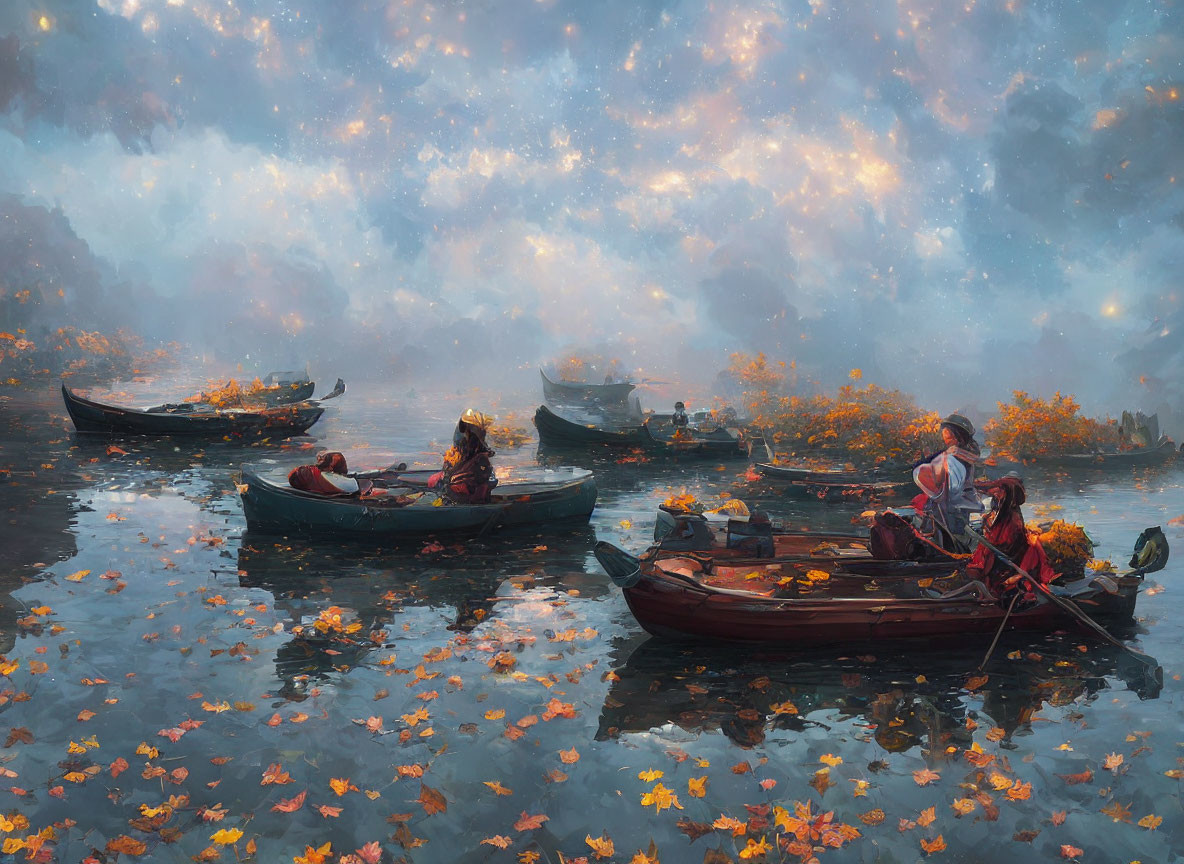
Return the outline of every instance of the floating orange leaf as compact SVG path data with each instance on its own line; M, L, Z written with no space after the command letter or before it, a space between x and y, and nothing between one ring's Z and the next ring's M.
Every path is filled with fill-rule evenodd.
M243 836L243 832L237 828L222 829L211 835L211 840L219 845L232 845L238 841Z
M1028 800L1031 796L1031 783L1023 783L1017 779L1014 784L1006 791L1005 796L1008 800Z
M976 805L973 800L965 798L955 798L951 805L952 808L958 816L967 815L976 809Z
M485 785L495 792L499 796L508 796L513 794L511 790L500 783L500 781L483 781L483 785Z
M1115 822L1126 821L1130 821L1131 812L1128 805L1126 806L1117 801L1113 801L1107 806L1102 808L1101 812L1111 817Z
M559 754L561 761L565 764L573 764L579 761L580 755L574 746L568 750L560 750Z
M762 857L773 848L767 841L765 836L762 836L759 841L755 841L749 838L745 848L739 851L739 857L744 860L750 860Z
M706 775L698 778L688 778L688 796L696 798L701 798L705 797L708 778Z
M304 805L307 794L307 789L290 799L282 799L276 804L271 807L272 811L289 813L297 811Z
M340 816L341 812L343 812L343 808L323 804L315 806L317 810L323 818L335 818Z
M319 847L306 846L303 855L293 857L294 864L325 864L332 856L331 842L327 842Z
M419 801L428 815L447 811L447 802L444 796L437 790L430 787L426 784L421 784L421 794L417 800Z
M274 784L281 785L294 782L289 774L283 770L279 763L271 763L263 774L260 785L267 785Z
M513 826L515 830L521 832L535 830L541 827L543 822L548 821L549 817L543 814L529 815L523 810L520 816Z
M929 840L922 838L920 842L921 847L927 854L931 854L945 850L947 848L943 837L940 833L936 838Z
M716 829L731 831L734 836L741 836L747 832L747 823L730 816L722 815L711 823L712 827Z
M648 792L641 795L641 805L646 806L655 806L657 812L670 808L683 809L673 791L658 783Z
M931 770L928 767L917 771L913 772L913 778L916 784L920 786L924 786L940 778L940 774Z
M490 845L502 849L506 849L513 843L512 839L503 835L495 835L495 836L483 839L480 844Z
M126 835L120 835L106 843L106 851L110 853L138 856L142 855L147 851L147 847L146 843Z
M607 834L603 834L600 838L592 838L590 835L586 836L586 843L592 850L597 860L612 857L615 853L614 844Z

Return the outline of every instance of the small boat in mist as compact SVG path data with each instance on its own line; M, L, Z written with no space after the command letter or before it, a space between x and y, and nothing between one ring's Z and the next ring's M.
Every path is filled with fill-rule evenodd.
M582 423L566 418L546 405L541 405L535 412L534 421L542 445L552 448L566 448L576 450L596 450L600 449L639 450L649 455L665 455L722 459L747 457L747 451L742 441L726 430L720 429L709 432L689 431L682 435L675 435L673 428L665 429L647 422L606 418L599 423Z
M556 404L581 403L605 406L623 406L627 403L629 395L638 385L627 381L602 384L553 380L540 368L540 372L545 400Z
M170 436L243 439L282 438L303 434L323 415L324 409L320 402L341 395L345 389L344 381L338 379L337 386L321 400L306 400L269 407L221 408L201 403L177 403L145 408L137 408L107 404L82 397L63 384L62 391L64 403L77 431L83 434Z

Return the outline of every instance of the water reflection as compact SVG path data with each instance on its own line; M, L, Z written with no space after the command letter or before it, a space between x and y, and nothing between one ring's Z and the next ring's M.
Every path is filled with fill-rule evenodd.
M984 655L981 647L933 652L927 649L893 646L891 650L865 653L782 653L736 648L705 647L654 638L627 644L599 717L598 740L674 725L688 732L719 731L742 748L760 745L773 730L803 731L809 726L826 725L819 712L841 719L860 718L868 736L888 752L969 746L974 721L1002 728L1006 739L1026 727L1044 705L1063 706L1082 698L1089 703L1119 679L1141 699L1156 699L1163 685L1144 663L1112 645L1091 645L1082 653L1079 641L1050 637L1039 642L1019 637L1001 640L997 657L982 674L976 671ZM981 701L981 709L968 708L972 691Z
M241 588L265 590L272 596L275 608L285 614L284 629L294 635L277 650L276 671L284 685L282 695L301 700L310 679L323 679L366 662L372 653L385 646L405 606L426 607L437 611L443 630L466 634L495 615L497 603L507 601L502 585L510 582L513 590L563 585L572 590L583 581L586 596L593 597L610 591L607 581L586 577L588 549L596 543L595 531L585 523L535 537L537 545L523 544L523 531L481 540L438 538L419 539L412 548L385 550L366 544L345 544L311 540L298 541L247 532L242 537L237 556L237 575ZM344 620L362 625L356 633L318 633L314 623L329 606L341 608Z

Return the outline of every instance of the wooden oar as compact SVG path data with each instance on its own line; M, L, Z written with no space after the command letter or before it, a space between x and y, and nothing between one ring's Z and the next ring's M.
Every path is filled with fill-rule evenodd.
M1004 617L995 635L987 652L979 666L977 671L981 672L989 661L1009 618L1020 595L1018 591L1014 593L1012 600L1007 609Z
M967 527L968 533L996 555L997 559L1003 562L1025 579L1038 591L1065 611L1089 627L1108 642L1131 653L1142 661L1149 661L1158 667L1157 663L1151 658L1114 637L1070 600L1057 596L1047 586L1035 579L1000 550L971 528Z

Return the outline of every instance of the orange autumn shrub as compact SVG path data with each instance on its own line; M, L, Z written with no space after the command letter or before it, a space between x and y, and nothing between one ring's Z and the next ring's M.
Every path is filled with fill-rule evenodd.
M992 449L993 455L1022 460L1041 456L1090 452L1119 445L1117 423L1107 417L1104 421L1079 415L1080 406L1071 395L1063 395L1058 391L1051 399L1043 400L1017 390L1011 403L998 402L999 417L988 421L983 428L985 444Z
M265 391L279 391L279 386L266 387L258 376L246 387L233 378L229 379L224 385L216 386L211 390L186 398L185 402L199 402L209 404L219 408L223 408L241 406L248 402L258 402Z
M721 376L729 380L742 392L742 405L750 417L757 417L762 406L782 395L789 378L789 372L793 367L782 361L771 363L762 351L753 357L745 353L738 352L730 355L730 365Z
M835 395L779 396L758 400L754 405L754 424L764 429L775 450L801 460L848 460L859 463L910 462L940 447L940 414L919 408L912 397L900 391L869 384L863 387L844 385Z

